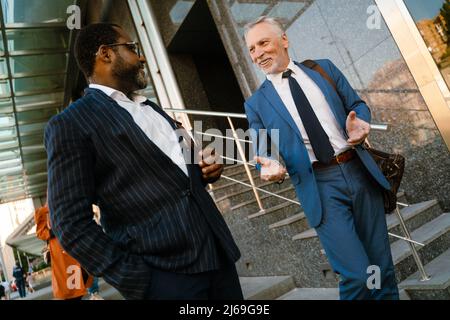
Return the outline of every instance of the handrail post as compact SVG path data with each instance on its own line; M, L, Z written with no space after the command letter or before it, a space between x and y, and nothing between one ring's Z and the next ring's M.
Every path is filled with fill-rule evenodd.
M421 281L427 281L431 279L431 278L426 272L419 255L414 244L408 241L407 242L410 247L412 254L417 266L421 276ZM395 210L396 213L399 219L400 225L401 228L404 234L407 239L411 239L411 236L409 231L402 216L398 207L398 205Z
M245 153L239 140L239 138L236 132L232 121L230 117L227 117L229 123L232 131L232 133L240 155L243 160L244 167L247 174L254 193L257 202L261 213L265 211L263 207L262 202L260 198L249 167L247 163L247 159L246 158Z

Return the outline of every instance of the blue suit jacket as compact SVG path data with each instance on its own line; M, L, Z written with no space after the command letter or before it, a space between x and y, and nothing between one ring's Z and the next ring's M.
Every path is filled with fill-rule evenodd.
M322 209L313 169L310 162L309 156L299 129L270 81L266 80L261 86L245 103L245 108L250 128L257 130L262 129L267 129L269 134L271 129L279 129L279 145L276 145L285 163L295 189L311 227L316 227L320 224L322 217ZM360 98L339 69L330 60L317 60L316 62L326 71L336 84L339 95L329 83L319 73L300 64L296 63L318 86L323 93L338 123L345 132L347 115L352 110L356 112L358 118L370 123L371 117L370 111L366 104ZM360 144L356 149L358 156L369 172L382 187L390 190L390 185L370 155ZM255 139L253 144L255 154L260 155Z
M76 101L61 113L50 120L45 131L45 144L48 155L48 198L52 228L64 249L72 256L92 275L101 276L120 291L125 298L137 299L144 298L151 282L153 268L182 273L196 273L218 268L219 259L216 245L220 246L225 255L224 259L234 262L239 258L240 253L224 220L202 183L201 172L198 165L188 165L189 177L156 146L136 124L128 112L100 90L87 89L84 97ZM101 210L101 220L104 231L93 222L92 204L98 204Z

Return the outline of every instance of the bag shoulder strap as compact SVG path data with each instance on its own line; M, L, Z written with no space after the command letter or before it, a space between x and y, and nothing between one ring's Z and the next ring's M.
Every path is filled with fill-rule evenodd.
M313 60L308 59L301 62L302 65L319 73L322 77L323 78L329 82L329 83L333 88L339 97L343 104L345 104L345 100L342 96L338 90L335 82L334 81L328 74L318 63Z
M335 82L333 80L323 68L316 62L312 60L308 59L300 63L303 65L308 68L313 70L317 72L325 79L329 82L336 92L338 92L337 89Z

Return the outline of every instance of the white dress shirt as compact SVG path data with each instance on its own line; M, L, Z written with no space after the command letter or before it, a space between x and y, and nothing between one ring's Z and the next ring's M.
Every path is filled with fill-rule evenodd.
M89 87L91 88L100 90L112 98L123 108L129 112L135 122L155 145L163 152L188 176L188 172L186 164L178 138L176 133L172 127L164 117L154 110L151 106L144 104L147 99L146 97L135 94L132 101L123 93L115 89L106 86L95 84L90 84Z
M292 71L292 77L297 81L304 92L312 108L328 137L336 155L341 153L351 148L345 138L343 131L340 127L324 95L321 90L313 80L302 70L296 65L291 60L287 68ZM289 80L286 78L282 78L282 73L267 75L268 80L270 80L297 126L305 143L311 162L318 161L312 149L310 141L303 124L292 96L289 85Z

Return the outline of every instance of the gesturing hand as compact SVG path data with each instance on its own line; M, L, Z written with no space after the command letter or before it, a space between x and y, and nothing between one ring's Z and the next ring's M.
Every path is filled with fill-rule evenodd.
M346 122L346 128L349 138L347 142L352 145L356 145L362 143L367 137L369 133L370 129L370 124L356 117L356 111L351 111L348 116Z
M277 161L269 159L262 157L255 157L254 159L257 163L261 164L261 172L260 176L262 180L267 181L276 181L278 182L284 180L285 176L287 172L283 165L282 165Z
M223 164L217 163L219 159L214 150L208 148L199 152L200 159L203 159L198 163L202 171L202 176L203 180L207 183L212 183L218 180L220 177L224 167Z

